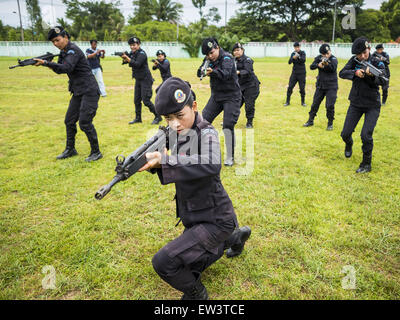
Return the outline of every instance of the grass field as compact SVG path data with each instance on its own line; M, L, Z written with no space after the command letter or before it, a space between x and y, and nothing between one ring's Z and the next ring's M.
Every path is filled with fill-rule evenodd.
M105 58L103 65L108 97L100 100L95 122L104 159L88 164L84 160L90 151L86 136L78 129L77 146L79 156L58 162L54 158L65 149L64 115L68 105L67 76L57 75L46 68L30 67L8 70L8 66L16 63L16 58L0 58L0 299L180 299L180 293L171 288L158 277L151 265L152 256L164 245L182 232L182 225L175 227L174 185L161 186L156 176L145 173L135 175L128 181L117 185L103 201L96 201L93 194L114 176L115 155L128 154L145 141L151 126L152 117L147 108L143 108L144 124L129 127L128 123L133 117L133 83L130 77L130 70L117 59ZM261 93L256 105L255 135L255 166L251 175L242 176L235 174L235 168L223 168L221 174L223 183L232 200L241 225L250 225L253 233L242 255L232 261L224 257L206 271L202 277L212 299L400 299L400 169L400 107L400 59L393 59L389 103L382 110L374 136L375 144L372 173L365 175L354 174L362 158L360 136L361 124L356 128L353 159L344 159L344 145L340 135L348 105L347 97L352 82L340 80L334 132L325 131L327 122L323 103L313 128L303 128L309 109L300 106L300 97L296 86L291 107L283 108L290 71L286 59L255 59L255 70L261 82ZM191 81L202 110L210 94L208 80L201 82L194 76L201 59L171 59L173 75ZM56 289L42 289L43 266L54 266L56 277ZM355 269L355 290L342 289L345 265ZM311 105L317 73L307 70L307 105ZM236 129L245 132L244 109ZM158 71L153 73L156 87L161 81ZM213 124L220 129L221 117ZM345 61L341 60L339 67L344 67Z

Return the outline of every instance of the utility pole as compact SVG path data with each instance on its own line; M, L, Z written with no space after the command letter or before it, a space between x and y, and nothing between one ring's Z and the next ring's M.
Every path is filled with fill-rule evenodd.
M334 16L333 29L332 40L332 44L334 44L335 40L335 36L336 20L337 4L337 0L335 0Z
M24 35L22 23L21 13L19 0L17 0L18 8L19 16L20 24L21 36L21 40L24 41Z
M225 0L225 30L226 32L227 20L227 0Z

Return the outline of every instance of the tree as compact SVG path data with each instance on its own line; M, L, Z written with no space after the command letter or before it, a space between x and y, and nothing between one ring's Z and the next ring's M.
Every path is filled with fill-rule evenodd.
M171 1L172 0L152 0L153 15L154 15L157 21L178 21L180 17L183 12L183 5L179 3Z
M192 0L192 3L195 8L199 9L200 20L204 19L203 18L203 8L204 8L206 4L206 0Z
M31 21L32 31L32 39L35 40L35 38L39 38L39 35L44 33L43 32L42 22L41 11L39 5L38 0L26 0L26 7Z
M214 7L212 7L211 9L210 7L208 14L204 16L206 20L209 21L217 23L221 20L221 17L219 13L218 8Z
M203 23L200 26L202 31L204 28L208 23L208 21L214 22L218 23L221 19L221 16L219 15L218 8L214 7L210 8L208 14L204 15L203 9L206 5L206 0L192 0L192 5L199 10L200 21Z
M134 16L129 19L129 24L133 25L138 24L142 24L146 22L151 20L164 21L179 21L180 17L183 12L183 5L179 3L169 0L133 0L134 10Z
M0 41L6 40L7 38L7 32L4 26L3 25L1 18L0 20Z
M388 28L390 29L391 37L394 40L400 37L400 1L398 0L390 0L382 3L380 10L385 14L385 17L388 23Z
M17 35L16 30L14 28L10 28L7 35L7 40L10 41L18 41L20 40Z
M100 40L104 39L104 34L106 29L115 31L115 33L119 35L124 25L124 18L121 12L117 7L121 5L119 1L111 3L106 3L104 0L92 2L91 1L81 2L78 0L62 0L67 7L66 13L67 17L73 21L72 25L69 31L72 37L77 38L80 40L89 40L91 31L95 30L99 41Z
M285 33L289 39L293 41L308 35L310 31L310 27L326 17L328 15L332 15L333 11L333 7L332 2L324 0L307 0L303 1L291 0L271 0L267 1L249 0L237 0L242 6L240 13L244 13L253 20L255 24L271 23L281 31ZM345 5L350 4L354 5L358 10L363 4L364 0L339 0L337 4L339 8Z
M151 1L149 0L135 0L133 1L134 11L134 16L130 18L128 22L129 22L130 25L142 24L148 21L152 20L153 8L152 10Z
M247 38L251 41L288 41L286 34L281 31L272 21L265 19L256 19L249 13L244 12L238 14L234 17L229 20L227 26L227 31L234 34L237 34L239 38Z
M122 31L121 38L123 40L127 40L131 37L134 36L138 37L141 41L170 41L176 38L176 25L166 22L152 21L148 21L142 24L125 26ZM185 28L181 26L181 34L185 34Z
M189 56L193 58L197 58L199 55L199 50L202 43L203 36L200 30L200 22L196 22L198 23L193 23L189 25L187 34L182 37L182 42L184 45L183 49L188 52Z
M62 28L68 31L69 29L70 31L71 26L64 18L57 18L57 25L62 26L60 27L64 27Z
M372 9L362 10L364 11L357 15L357 27L352 33L352 37L354 41L356 37L365 36L372 42L389 42L391 39L390 31L387 25L387 21L385 20L385 16L383 12L376 10Z

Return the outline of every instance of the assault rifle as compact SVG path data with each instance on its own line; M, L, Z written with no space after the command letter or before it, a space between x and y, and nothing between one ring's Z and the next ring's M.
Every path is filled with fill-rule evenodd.
M39 59L49 61L47 62L51 62L52 61L54 57L59 56L59 54L53 54L49 52L46 53L46 54L36 57L23 60L18 59L18 64L14 66L10 66L9 69L12 69L18 67L22 67L30 65L34 65L38 62L37 61L33 59Z
M208 69L210 64L210 60L206 59L202 67L201 68L201 73L200 80L203 80L204 77L207 76L207 69Z
M114 52L114 54L112 55L122 57L123 54L124 56L124 54L128 56L130 54L126 51L124 52Z
M146 153L153 152L158 151L156 150L162 151L167 144L169 135L169 127L160 126L158 131L156 135L155 135L138 148L126 158L122 155L117 156L116 159L117 165L115 169L117 173L114 177L110 183L102 187L96 192L95 197L98 201L99 200L103 199L110 191L113 186L118 183L122 181L126 180L134 174L147 163Z
M386 76L386 74L384 70L380 69L377 68L370 63L366 61L361 61L356 58L355 57L355 62L361 66L363 67L361 69L365 71L369 68L371 74L377 77L379 77L386 81L390 81L389 80Z
M377 53L375 53L375 56L380 60L384 62L388 62L388 59L382 55Z

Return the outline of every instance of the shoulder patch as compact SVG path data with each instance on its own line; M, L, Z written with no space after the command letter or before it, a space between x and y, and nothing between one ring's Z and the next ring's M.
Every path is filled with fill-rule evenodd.
M224 60L230 60L232 59L228 56L226 56L225 55Z
M75 51L71 49L66 53L69 54L75 54Z
M218 132L213 128L207 127L201 130L201 134L202 136L209 135L213 135L217 137L218 137Z

